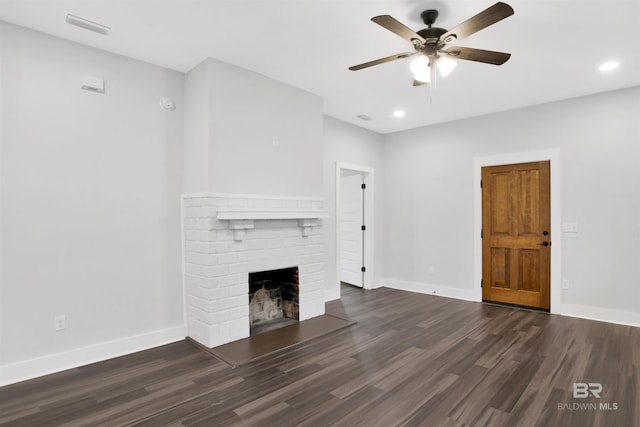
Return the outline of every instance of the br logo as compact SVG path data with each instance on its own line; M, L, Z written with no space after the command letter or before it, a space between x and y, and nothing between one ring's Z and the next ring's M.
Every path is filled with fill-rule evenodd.
M587 398L591 395L596 398L600 398L600 394L603 388L601 383L573 383L573 398Z

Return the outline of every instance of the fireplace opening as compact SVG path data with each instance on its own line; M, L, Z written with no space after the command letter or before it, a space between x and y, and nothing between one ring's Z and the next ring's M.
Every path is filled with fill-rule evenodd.
M293 267L282 269L249 273L249 312L250 332L251 336L292 324L297 323L299 319L299 276L298 267Z

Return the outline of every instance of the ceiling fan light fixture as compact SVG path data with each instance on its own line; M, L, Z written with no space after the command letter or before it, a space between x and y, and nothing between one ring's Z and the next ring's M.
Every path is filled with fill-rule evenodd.
M439 57L436 63L438 69L442 77L445 77L449 75L457 65L457 62L446 57L442 56L440 57Z
M414 77L415 80L420 82L423 83L430 83L431 81L431 79L429 71L426 72L421 74L415 74Z
M429 61L427 57L423 55L421 55L416 59L410 62L410 68L411 72L416 76L428 75L430 71L429 66Z

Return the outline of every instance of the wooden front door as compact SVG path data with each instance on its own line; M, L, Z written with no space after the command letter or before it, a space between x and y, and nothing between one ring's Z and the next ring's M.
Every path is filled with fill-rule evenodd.
M550 256L551 252L550 229L550 176L549 161L486 167L482 168L482 300L506 303L545 309L550 309Z

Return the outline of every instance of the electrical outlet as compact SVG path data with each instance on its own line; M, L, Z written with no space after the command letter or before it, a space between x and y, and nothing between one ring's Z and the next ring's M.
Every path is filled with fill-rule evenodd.
M428 273L432 275L433 274L435 273L435 268L434 266L430 266L428 270Z
M563 279L562 282L562 289L564 290L568 290L569 288L569 280L567 279Z
M62 315L61 315L54 317L54 326L56 331L60 331L65 329L66 327L66 316Z
M272 143L273 147L279 147L280 145L279 137L277 136L273 136L272 139Z

